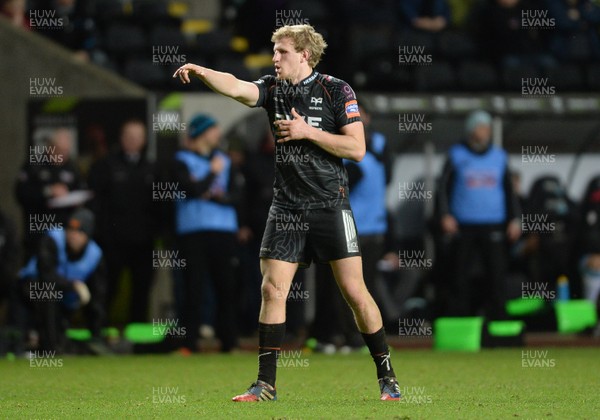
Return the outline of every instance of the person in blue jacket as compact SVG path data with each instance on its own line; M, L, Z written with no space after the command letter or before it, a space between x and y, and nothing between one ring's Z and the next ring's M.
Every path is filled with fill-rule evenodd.
M221 352L228 352L237 347L235 267L237 263L236 252L236 237L238 230L238 211L236 207L240 200L243 187L243 178L226 153L219 150L221 131L215 119L205 114L198 114L191 121L188 127L188 136L186 148L176 153L173 177L185 198L176 202L175 211L175 228L180 248L186 261L185 276L185 301L183 305L183 323L186 328L185 347L192 351L196 351L203 298L202 294L211 289L206 286L206 282L211 281L216 295L216 333L221 342Z
M438 208L442 233L451 241L448 249L453 251L453 269L445 272L454 274L445 278L451 293L447 304L451 316L467 316L477 314L482 307L490 318L503 318L504 314L506 272L508 264L508 242L515 242L521 234L521 211L517 197L513 190L508 167L508 155L503 149L491 143L491 115L484 111L475 111L466 118L466 139L450 148L440 181ZM483 264L484 272L475 283L472 270L478 258Z
M72 317L80 308L84 309L88 325L94 339L99 342L102 328L106 318L105 302L106 286L106 270L102 250L91 237L94 229L94 215L89 209L79 208L72 213L64 229L49 230L39 241L38 250L19 273L24 298L27 304L32 310L40 338L40 350L63 352L66 340L65 331Z

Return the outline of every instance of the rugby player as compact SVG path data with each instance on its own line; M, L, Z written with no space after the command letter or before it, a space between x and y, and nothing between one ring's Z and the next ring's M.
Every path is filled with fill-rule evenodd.
M278 399L275 387L277 359L285 333L286 299L295 273L299 266L306 267L313 261L329 263L341 292L353 311L357 325L376 365L381 400L400 400L400 389L391 363L380 311L365 285L357 233L348 198L348 176L341 159L360 161L366 153L365 134L355 94L351 87L342 80L314 71L327 45L322 36L309 25L291 25L278 28L272 35L275 76L267 75L253 82L239 80L235 76L189 63L182 66L173 74L184 83L190 83L193 76L198 78L214 91L251 107L262 107L266 109L276 141L274 195L260 249L260 263L263 279L261 288L262 298L259 322L258 378L245 393L234 397L232 401L265 401Z

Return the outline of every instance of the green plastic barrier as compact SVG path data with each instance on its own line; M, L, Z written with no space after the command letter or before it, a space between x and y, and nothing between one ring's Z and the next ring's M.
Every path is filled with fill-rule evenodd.
M555 309L558 331L562 333L572 333L579 332L587 328L596 326L597 320L597 315L595 305L591 302L587 300L570 300L568 301L560 301L555 303Z
M507 314L510 316L518 317L530 315L534 314L539 311L543 309L545 304L544 300L535 298L520 298L507 301L505 306Z
M504 337L513 336L517 336L522 333L525 323L522 321L514 320L516 321L490 321L487 326L488 332L491 336Z
M469 351L476 352L480 350L483 321L483 317L444 317L434 320L434 349L439 350Z

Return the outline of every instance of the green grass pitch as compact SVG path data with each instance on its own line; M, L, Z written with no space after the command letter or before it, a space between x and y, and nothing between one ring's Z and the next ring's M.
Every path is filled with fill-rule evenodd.
M600 412L600 350L592 348L573 349L549 348L544 350L518 349L488 350L471 354L421 350L393 352L392 358L404 395L403 402L378 402L378 389L373 364L369 355L327 355L290 353L278 373L278 401L266 403L232 403L230 398L244 390L255 377L257 363L255 354L173 356L57 357L52 361L0 360L0 419L51 418L104 419L147 418L182 419L186 418L341 419L503 419L511 418L596 419Z

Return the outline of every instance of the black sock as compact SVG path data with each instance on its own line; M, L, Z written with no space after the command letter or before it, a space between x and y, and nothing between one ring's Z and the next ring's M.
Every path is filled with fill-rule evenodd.
M259 380L269 383L271 386L275 386L276 376L277 360L285 334L285 323L277 324L267 324L259 323L259 353L258 360L259 364L258 379Z
M395 374L391 365L390 354L385 338L385 332L382 326L380 330L372 334L362 333L365 342L376 365L378 379L382 378L386 376L391 377L395 377Z

